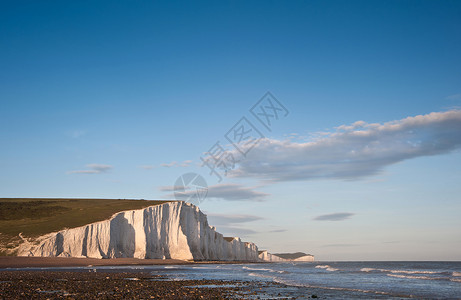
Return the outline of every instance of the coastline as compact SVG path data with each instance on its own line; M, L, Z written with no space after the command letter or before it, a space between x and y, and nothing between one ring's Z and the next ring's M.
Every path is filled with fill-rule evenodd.
M16 267L19 261L28 262L27 267L0 269L0 295L7 299L30 298L34 299L71 297L77 299L114 299L122 299L161 298L209 299L238 298L255 299L259 297L263 299L281 298L286 299L321 298L344 299L398 299L409 298L432 299L455 299L461 294L461 262L368 262L267 263L257 264L246 262L179 262L168 260L154 260L151 265L147 265L145 260L127 259L99 260L100 266L90 265L91 260L87 259L7 257L2 261L16 261ZM54 267L35 267L30 264L31 258L37 263L55 263ZM80 266L72 267L74 261L79 261ZM19 290L22 296L15 296Z
M190 261L175 259L148 259L126 258L113 258L109 259L87 258L65 257L31 257L9 256L0 256L0 269L15 268L41 268L64 267L75 267L98 266L121 266L144 265L179 265L202 264L236 264L259 263L266 263L264 262L232 261Z
M267 282L236 280L201 279L197 280L173 280L165 277L140 270L125 271L121 270L100 270L93 272L72 270L74 271L12 270L8 271L0 270L0 293L2 299L54 299L58 298L85 299L262 299L273 299L277 298L290 299L310 298L309 296L301 297L293 295L292 287L274 282ZM311 298L318 298L313 294Z
M181 265L196 268L201 268L209 264L218 264L231 265L264 263L268 262L224 261L188 261L172 259L146 259L124 258L106 259L84 258L49 257L23 257L5 256L0 258L0 293L3 299L12 299L25 298L29 299L56 298L93 299L138 299L142 298L157 299L249 299L264 298L268 299L279 298L283 295L283 299L301 298L293 296L293 288L281 283L234 279L230 280L216 279L174 279L169 276L156 274L136 266L156 266ZM127 270L125 266L135 266ZM110 265L114 268L103 268Z
M266 296L273 297L276 284L264 284L256 282L212 280L166 280L160 276L137 271L123 272L100 271L95 272L37 271L0 271L0 293L3 299L43 299L48 298L99 299L219 299L228 299L243 298L248 295L255 296ZM273 291L268 295L266 290Z

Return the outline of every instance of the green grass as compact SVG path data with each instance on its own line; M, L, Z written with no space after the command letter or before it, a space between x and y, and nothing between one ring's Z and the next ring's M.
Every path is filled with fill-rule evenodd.
M73 228L108 219L114 214L121 211L140 209L150 206L165 203L169 201L137 200L115 199L53 199L31 198L0 198L0 247L9 249L16 247L20 241L19 233L28 238L33 238L44 234L61 230L65 228ZM5 251L0 251L0 255L5 255Z

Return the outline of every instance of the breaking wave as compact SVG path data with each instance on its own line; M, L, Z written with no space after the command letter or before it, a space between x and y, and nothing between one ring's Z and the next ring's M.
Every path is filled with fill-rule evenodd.
M396 273L413 274L439 274L439 272L431 271L423 271L418 270L414 271L400 270L384 270L391 273Z
M401 270L383 269L367 268L363 268L359 270L362 272L375 272L373 271L379 272L383 272L397 274L441 274L441 272L432 271L420 270ZM461 277L461 272L460 275Z
M274 280L274 281L277 280L276 277L268 275L266 275L259 273L249 273L248 275L253 277L257 277L269 279Z
M370 290L360 289L341 287L333 287L316 285L296 283L288 280L278 279L274 279L275 282L283 284L290 286L306 287L311 288L322 289L326 290L347 291L354 292L367 293L383 295L390 295L395 296L394 294L382 291L378 291ZM404 297L408 297L410 295L399 295Z
M314 268L326 269L325 270L333 272L335 271L339 271L339 269L333 268L331 266L327 265L318 265Z
M288 273L290 272L277 270L266 268L253 268L245 266L243 267L241 268L243 269L253 271L261 271L276 272L281 274Z
M433 280L445 280L449 278L440 277L436 277L420 276L409 275L391 274L387 274L387 276L392 277L400 278L413 279Z
M431 280L440 280L456 282L461 282L461 279L456 278L444 277L439 277L421 276L410 275L392 274L387 274L387 276L392 277L407 279L412 279Z
M371 272L376 270L378 269L372 268L364 268L360 269L360 271L365 272Z

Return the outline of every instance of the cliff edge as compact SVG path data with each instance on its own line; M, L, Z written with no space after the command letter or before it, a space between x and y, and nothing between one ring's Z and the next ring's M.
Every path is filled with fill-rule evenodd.
M18 256L72 257L107 258L141 258L195 260L223 260L258 261L258 247L252 243L243 242L238 238L226 239L212 227L208 223L206 215L201 212L198 207L186 202L168 202L161 204L141 209L124 211L114 214L110 219L52 233L41 236L31 243L24 243L19 246Z

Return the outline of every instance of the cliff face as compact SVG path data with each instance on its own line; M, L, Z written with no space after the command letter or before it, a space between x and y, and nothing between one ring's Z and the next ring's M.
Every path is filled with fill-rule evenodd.
M238 237L228 241L212 227L208 225L207 217L194 205L183 202L169 202L164 204L150 207L144 209L120 212L108 220L94 223L79 227L48 234L37 239L35 243L25 243L19 247L18 256L50 256L105 258L117 258L121 257L196 260L237 260L256 261L258 257L258 250L255 244L242 242Z
M314 256L309 254L301 253L303 252L293 253L286 253L272 254L268 252L265 250L261 251L259 251L259 255L258 256L260 260L270 262L289 262L294 261L313 262L314 260Z
M305 256L300 257L298 258L292 260L294 261L300 261L313 262L314 260L314 256L312 255L307 255Z
M284 262L289 260L284 259L270 253L265 250L264 251L260 251L258 256L261 261L274 262Z

